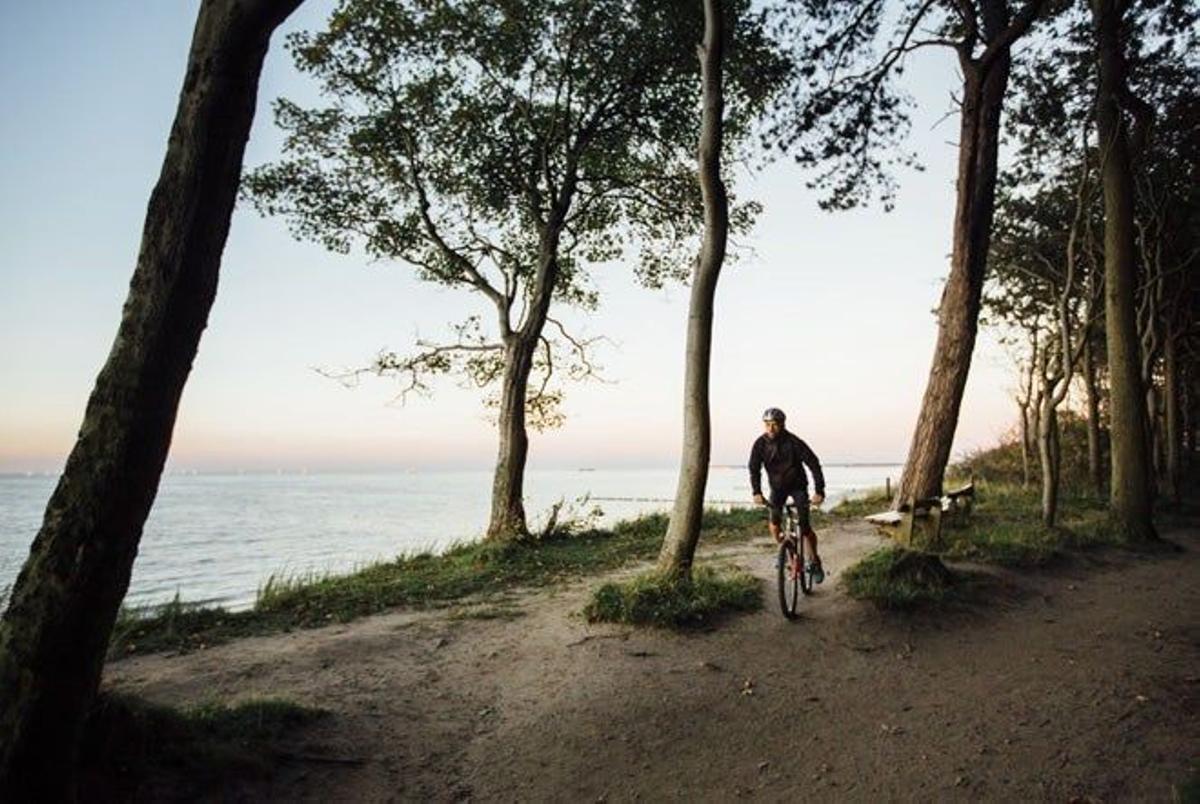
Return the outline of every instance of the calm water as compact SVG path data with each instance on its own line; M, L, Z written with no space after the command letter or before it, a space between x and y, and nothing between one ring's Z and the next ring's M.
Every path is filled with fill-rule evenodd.
M185 601L206 602L237 608L252 604L257 588L271 575L340 572L406 552L443 549L454 543L479 538L487 522L491 473L484 471L410 473L297 475L171 475L164 477L141 543L126 603L137 606L167 602L178 593ZM595 498L640 498L632 500L590 502L603 508L602 524L669 508L677 480L676 470L616 470L570 471L530 470L526 480L528 514L537 524L557 499L571 501L588 494ZM10 586L24 561L56 479L50 476L0 476L0 592ZM884 483L885 477L898 477L900 466L831 466L825 466L830 500ZM746 501L751 493L745 468L721 467L711 470L706 497L712 501Z

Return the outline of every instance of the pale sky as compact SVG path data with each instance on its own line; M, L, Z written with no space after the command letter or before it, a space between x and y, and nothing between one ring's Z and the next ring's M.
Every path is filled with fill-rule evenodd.
M113 339L138 249L145 208L164 153L198 3L121 0L85 4L56 1L0 5L0 379L0 472L59 471L74 440L88 395ZM896 211L819 212L798 171L781 161L754 177L738 176L737 192L766 206L741 260L726 268L718 289L712 377L713 463L743 464L765 407L777 405L825 461L903 461L926 380L936 331L934 309L948 265L957 120L943 118L958 76L950 54L924 53L906 71L919 103L911 139L929 170L904 173ZM169 466L174 470L375 469L487 467L495 457L495 436L477 393L445 380L432 396L394 405L395 381L370 378L348 390L312 369L364 365L382 347L405 351L419 334L433 338L469 314L490 312L477 297L421 284L407 266L327 253L317 245L292 241L282 219L265 219L239 205L224 256L220 288L180 410ZM629 268L610 264L596 274L603 305L591 316L562 312L576 330L613 339L596 355L610 382L568 387L563 429L532 436L532 467L673 466L680 451L686 286L651 291L635 286ZM994 442L1013 423L1012 372L1003 351L982 332L955 441L955 452ZM272 42L246 161L252 167L276 158L280 139L268 109L275 97L312 98L281 45L284 31L319 26L333 3L308 1Z

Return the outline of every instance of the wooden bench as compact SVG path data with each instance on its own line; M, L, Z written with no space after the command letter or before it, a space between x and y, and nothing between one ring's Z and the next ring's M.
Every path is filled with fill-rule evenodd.
M965 486L949 492L944 496L921 499L910 498L897 509L870 515L864 518L890 538L902 545L915 549L930 551L942 549L941 530L945 519L961 519L969 516L973 507L974 493L974 482Z

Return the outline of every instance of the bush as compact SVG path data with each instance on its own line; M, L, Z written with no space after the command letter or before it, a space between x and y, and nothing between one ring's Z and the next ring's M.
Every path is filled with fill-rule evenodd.
M653 571L635 577L623 583L607 583L597 589L583 611L589 622L599 621L678 628L705 625L723 613L738 611L755 611L762 607L761 584L757 578L739 570L718 572L711 568L694 568L691 580L682 580Z
M892 610L909 610L920 606L941 604L948 599L956 583L956 578L937 556L896 547L885 547L874 551L844 573L843 584L848 594L857 599L871 601L880 608Z
M997 483L1022 484L1023 478L1020 438L1019 433L1010 433L999 445L986 449L978 449L965 455L948 469L948 475L965 478L971 476ZM1088 468L1087 421L1071 410L1059 410L1060 441L1062 460L1062 487L1068 490L1087 490L1091 488ZM1040 467L1036 450L1030 454L1030 482L1035 485L1040 484ZM1101 464L1107 467L1109 446L1106 432L1101 430ZM1103 474L1107 478L1107 468Z

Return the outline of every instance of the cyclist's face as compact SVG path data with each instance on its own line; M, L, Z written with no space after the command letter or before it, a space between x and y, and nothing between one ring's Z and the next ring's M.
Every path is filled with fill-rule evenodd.
M768 438L773 438L781 431L782 425L778 422L773 420L764 421L764 430Z

